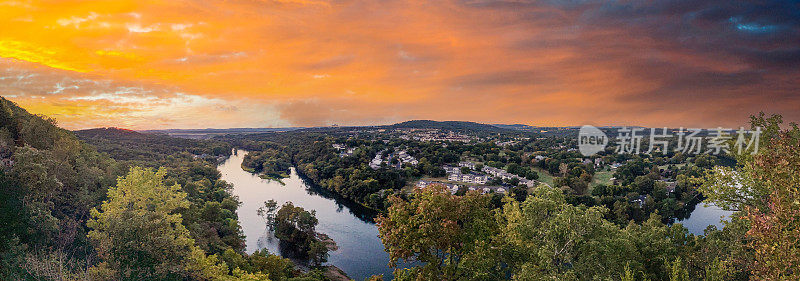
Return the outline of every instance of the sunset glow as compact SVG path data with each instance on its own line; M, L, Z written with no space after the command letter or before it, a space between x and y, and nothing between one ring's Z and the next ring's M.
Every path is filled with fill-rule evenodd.
M138 129L251 127L385 124L413 119L462 120L490 123L518 123L542 126L556 125L739 126L757 111L783 114L786 120L800 120L800 26L797 3L761 3L694 1L625 1L621 2L474 0L433 1L287 0L173 1L38 1L0 1L0 94L33 112L51 116L70 129L110 126Z

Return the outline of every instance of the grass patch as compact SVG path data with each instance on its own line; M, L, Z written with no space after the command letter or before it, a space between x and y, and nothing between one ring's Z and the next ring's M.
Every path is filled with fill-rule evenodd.
M687 165L687 163L680 163L678 164L661 165L657 167L660 169L666 169L671 165L675 167L676 169L681 168Z
M613 177L614 171L596 171L591 184L592 187L602 184L607 185L611 185L612 183L611 178Z
M549 186L553 186L553 176L549 174L550 173L538 167L534 167L534 169L539 175L538 181L548 184Z

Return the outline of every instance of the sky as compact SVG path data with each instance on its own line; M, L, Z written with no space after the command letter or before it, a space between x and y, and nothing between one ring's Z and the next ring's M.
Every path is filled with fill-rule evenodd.
M414 119L455 120L540 126L623 125L718 128L746 126L749 115L760 112L782 114L787 122L800 120L800 1L748 1L666 0L662 1L526 0L450 0L428 1L362 0L252 0L196 1L192 0L46 1L0 0L0 94L34 113L48 115L65 128L119 127L133 129L261 127L389 124Z

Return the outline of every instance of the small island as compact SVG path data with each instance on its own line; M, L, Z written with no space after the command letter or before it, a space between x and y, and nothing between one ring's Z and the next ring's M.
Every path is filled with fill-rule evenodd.
M331 280L350 280L342 270L332 265L323 266L329 256L328 252L337 250L338 248L334 240L324 233L320 233L315 230L318 223L315 210L308 211L301 207L295 205L291 202L286 202L279 208L276 200L268 200L256 211L264 219L269 230L274 232L276 238L291 250L297 265L308 264L307 271L320 270Z

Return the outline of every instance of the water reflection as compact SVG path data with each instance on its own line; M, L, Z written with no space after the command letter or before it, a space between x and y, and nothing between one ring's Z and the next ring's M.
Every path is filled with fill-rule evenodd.
M346 209L352 215L367 223L374 224L376 218L378 214L375 210L370 209L364 206L317 186L309 179L304 175L293 168L292 169L292 174L296 174L302 181L305 186L308 193L312 195L317 195L334 201L337 206L337 212L341 212Z
M389 256L383 249L376 226L373 221L376 214L368 209L311 185L292 169L290 177L279 182L260 178L241 169L241 165L246 151L240 150L218 167L224 180L234 185L233 193L238 196L242 204L238 210L239 219L246 238L246 248L249 253L265 248L274 253L279 253L284 256L292 256L267 229L264 220L255 213L263 202L272 199L280 204L289 201L308 210L315 210L319 223L316 230L330 236L337 244L339 249L330 253L329 263L335 265L343 270L353 279L362 280L374 274L382 274L391 278L392 268L388 267Z
M701 202L693 210L688 218L678 221L689 230L690 233L697 235L703 235L706 228L710 225L715 225L718 229L722 229L724 226L724 221L728 221L730 216L733 212L724 210L712 204L708 204Z

